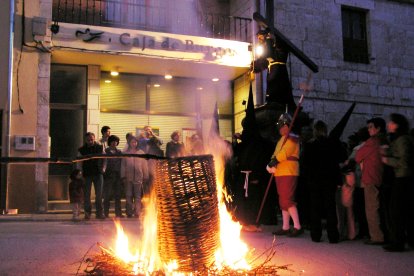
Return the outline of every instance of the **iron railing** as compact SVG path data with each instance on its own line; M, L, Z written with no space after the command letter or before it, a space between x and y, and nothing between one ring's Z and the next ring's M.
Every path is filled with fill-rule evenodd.
M146 5L146 0L53 0L53 12L52 17L53 21L58 22L122 28L190 35L247 42L251 42L251 19L233 16L229 16L206 13L199 12L196 4L177 5L178 1L167 1L163 0L155 1L151 1L151 5Z

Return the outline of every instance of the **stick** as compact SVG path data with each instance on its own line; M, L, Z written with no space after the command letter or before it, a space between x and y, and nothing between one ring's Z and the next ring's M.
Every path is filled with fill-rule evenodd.
M262 200L258 215L257 216L256 221L256 225L260 224L259 223L259 221L262 211L263 207L267 197L269 189L270 189L270 186L274 177L274 176L272 173L268 183L264 196Z
M299 101L296 109L293 116L292 121L289 127L288 133L285 137L281 147L282 149L285 144L286 143L293 126L294 123L298 114L300 108L303 102L304 97L305 93L306 93L310 91L310 82L312 77L312 73L310 72L309 71L307 78L307 79L303 87L300 88L304 91L303 92ZM258 215L257 216L256 220L256 224L258 224L264 204L266 200L268 192L270 188L271 183L275 175L271 174L265 193L265 194L262 200Z

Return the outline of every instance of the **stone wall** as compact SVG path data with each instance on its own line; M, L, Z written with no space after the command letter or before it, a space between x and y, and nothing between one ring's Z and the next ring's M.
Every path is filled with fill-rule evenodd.
M331 129L354 100L358 103L343 136L345 138L359 127L364 126L367 119L373 116L380 116L387 118L390 113L395 112L405 114L413 125L414 111L414 44L414 16L414 5L387 1L363 0L359 1L347 0L333 0L329 1L319 0L311 1L289 0L276 0L275 5L275 26L319 66L319 72L313 75L313 89L307 96L304 102L304 111L309 112L312 118L325 120ZM370 64L358 64L343 61L342 40L341 5L365 9L368 11L367 24ZM292 82L296 101L301 94L298 84L305 80L309 70L296 57L292 57Z

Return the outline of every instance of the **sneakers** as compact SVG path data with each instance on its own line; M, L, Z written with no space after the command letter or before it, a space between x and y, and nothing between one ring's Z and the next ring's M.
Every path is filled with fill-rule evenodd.
M299 236L304 233L304 232L303 228L297 229L298 228L293 228L293 230L287 235L290 237L295 237Z
M284 235L288 235L290 233L290 229L285 230L282 228L279 229L274 232L271 233L274 235L280 236Z

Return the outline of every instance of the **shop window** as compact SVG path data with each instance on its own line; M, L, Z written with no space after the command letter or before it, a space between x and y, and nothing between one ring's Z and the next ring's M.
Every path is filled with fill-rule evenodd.
M369 64L369 59L366 24L367 11L348 7L342 7L342 26L343 46L343 50L344 60L349 62L362 63Z

